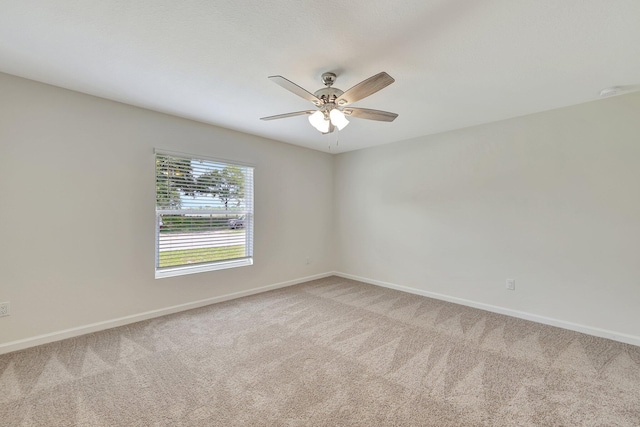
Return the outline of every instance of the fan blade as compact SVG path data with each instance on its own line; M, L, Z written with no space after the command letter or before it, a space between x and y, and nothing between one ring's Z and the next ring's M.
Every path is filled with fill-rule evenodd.
M268 78L272 80L275 83L295 94L317 105L321 104L321 100L311 93L287 79L281 76L269 76Z
M346 116L359 118L380 121L392 122L399 115L394 113L378 110L369 109L361 108L346 108L342 111Z
M264 121L279 119L297 116L302 115L308 115L312 114L317 110L308 110L304 111L301 111L283 114L265 117L263 117L259 120L266 120Z
M384 71L365 80L354 86L345 92L336 100L336 104L341 106L350 104L369 96L396 81Z

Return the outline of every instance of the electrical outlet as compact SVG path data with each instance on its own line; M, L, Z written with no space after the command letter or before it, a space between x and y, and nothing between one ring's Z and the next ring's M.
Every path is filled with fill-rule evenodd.
M507 279L506 282L506 288L510 290L515 290L515 279Z
M306 263L308 266L311 262L309 257L306 257Z
M1 302L0 305L0 317L10 315L10 303L8 302Z

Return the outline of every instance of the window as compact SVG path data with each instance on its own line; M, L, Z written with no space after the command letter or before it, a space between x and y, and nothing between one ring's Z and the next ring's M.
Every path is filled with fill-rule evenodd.
M156 278L248 265L252 265L253 247L253 168L245 165L233 164L218 160L160 151L156 151Z

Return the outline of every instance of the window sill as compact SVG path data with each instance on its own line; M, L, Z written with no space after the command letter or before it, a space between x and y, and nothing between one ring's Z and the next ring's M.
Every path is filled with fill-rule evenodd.
M184 275L225 269L253 265L253 258L246 258L240 260L226 261L208 264L170 268L156 269L155 274L155 278L157 279Z

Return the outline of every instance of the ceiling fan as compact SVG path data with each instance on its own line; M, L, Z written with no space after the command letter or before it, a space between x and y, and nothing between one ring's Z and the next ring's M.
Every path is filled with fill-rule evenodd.
M261 120L272 120L302 115L309 115L309 122L319 131L324 134L331 133L337 128L341 131L349 122L345 117L352 117L380 121L392 122L399 114L363 108L347 107L348 105L367 97L396 81L384 71L357 84L345 92L332 86L337 78L335 73L327 72L322 74L322 80L325 86L312 94L289 80L281 76L269 76L272 81L293 93L311 102L316 106L318 110L307 110L271 116L261 118Z

